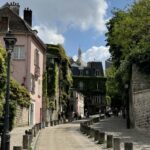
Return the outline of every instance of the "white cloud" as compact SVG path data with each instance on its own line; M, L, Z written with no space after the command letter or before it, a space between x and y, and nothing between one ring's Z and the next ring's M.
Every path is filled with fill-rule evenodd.
M91 28L93 28L98 31L102 32L106 30L105 23L105 19L106 11L108 7L106 0L30 0L24 1L16 0L14 1L19 2L22 8L26 7L30 7L33 11L33 15L35 23L41 22L49 27L54 26L58 29L60 29L58 31L62 33L62 25L64 30L64 27L66 30L71 27L77 27L83 30L87 30ZM7 0L9 1L7 2L11 1L13 0Z
M103 63L103 68L104 66L105 60L109 58L110 57L109 48L110 47L100 46L98 47L94 46L92 47L83 53L82 54L82 58L83 62L87 62L86 63L90 61L99 61ZM74 60L77 60L77 56L75 54L73 57Z
M39 26L32 27L38 31L39 38L40 37L45 43L56 44L64 44L65 38L62 36L64 35L58 34L56 29L51 29L43 25Z
M104 61L110 57L109 48L110 47L100 46L98 47L94 46L93 47L89 49L85 52L82 54L82 57L83 61L87 62L90 61Z

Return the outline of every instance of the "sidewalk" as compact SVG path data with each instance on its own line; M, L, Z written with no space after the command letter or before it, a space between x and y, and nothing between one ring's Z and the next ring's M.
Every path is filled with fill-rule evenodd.
M27 130L31 128L31 126L27 126L23 127L17 127L12 130L10 134L10 150L13 150L13 146L22 146L23 135L25 134L25 130Z
M105 132L107 134L111 134L117 137L121 137L122 139L122 141L129 141L134 143L134 149L137 150L150 150L150 131L148 130L146 131L138 129L126 129L126 120L122 118L118 117L112 117L100 121L100 122L96 123L90 127L94 127L92 128Z

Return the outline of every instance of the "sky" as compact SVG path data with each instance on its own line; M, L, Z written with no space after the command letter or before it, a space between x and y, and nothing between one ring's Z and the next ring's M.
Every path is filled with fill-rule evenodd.
M38 34L41 39L46 43L57 44L62 44L66 51L67 55L76 59L79 46L82 51L82 57L84 62L93 61L102 61L104 65L105 60L110 57L109 48L110 47L106 47L106 39L105 34L107 30L105 23L112 17L112 13L111 13L114 8L126 9L128 5L132 4L134 0L12 0L20 4L20 16L23 16L23 10L28 7L32 10L33 14L33 24L32 28L38 30ZM10 0L0 0L0 6L4 5L7 2L13 2Z

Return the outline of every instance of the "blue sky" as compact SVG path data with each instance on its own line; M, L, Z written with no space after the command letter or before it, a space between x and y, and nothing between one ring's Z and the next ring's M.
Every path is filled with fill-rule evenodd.
M69 57L70 56L76 58L77 53L77 49L80 47L83 53L83 61L92 61L94 60L99 61L103 61L107 59L110 55L108 51L109 48L104 45L106 45L105 36L105 32L107 32L105 24L108 19L112 16L111 12L114 7L117 8L125 9L128 4L132 4L134 0L14 0L15 2L19 2L20 6L21 6L20 15L23 16L22 12L25 7L29 7L33 12L33 28L38 30L38 35L42 38L45 43L49 43L56 44L58 43L63 44ZM12 2L9 0L0 0L0 4L1 6L7 2Z

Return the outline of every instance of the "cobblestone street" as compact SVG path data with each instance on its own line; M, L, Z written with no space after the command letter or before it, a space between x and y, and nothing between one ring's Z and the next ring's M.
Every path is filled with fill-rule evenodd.
M112 118L107 118L103 120L102 120L98 123L94 123L96 124L92 125L92 128L97 129L101 131L103 131L107 134L110 134L114 136L115 137L120 137L122 142L133 142L133 149L136 150L150 150L150 132L148 130L136 129L127 129L126 126L126 120L121 117L110 117ZM123 149L123 145L121 145L121 149Z
M42 131L37 142L36 149L37 150L74 150L98 150L100 149L99 145L97 145L92 141L94 140L90 139L86 136L81 133L79 129L79 121L78 123L74 123L64 124L53 127L48 127L43 130Z
M37 141L36 146L36 150L59 150L63 149L68 150L95 150L106 149L106 143L100 145L95 142L93 138L89 138L85 135L80 132L80 125L79 127L80 122L72 122L74 123L63 124L56 126L52 127L48 127L42 130ZM107 134L111 134L115 137L117 137L121 138L121 150L125 150L122 142L133 142L133 149L136 150L150 150L150 142L149 144L150 135L149 133L143 130L131 129L126 129L126 122L124 119L117 117L113 117L111 118L107 118L103 120L102 120L98 123L96 123L90 127L97 129L106 133Z

